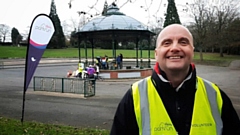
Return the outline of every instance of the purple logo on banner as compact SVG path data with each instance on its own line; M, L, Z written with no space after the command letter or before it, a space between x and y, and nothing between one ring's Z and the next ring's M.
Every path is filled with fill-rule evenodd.
M28 45L26 61L25 71L24 90L26 91L28 87L34 73L39 63L43 53L47 46L55 30L54 26L51 19L46 15L44 14L40 14L35 17L32 23L30 32L29 45Z

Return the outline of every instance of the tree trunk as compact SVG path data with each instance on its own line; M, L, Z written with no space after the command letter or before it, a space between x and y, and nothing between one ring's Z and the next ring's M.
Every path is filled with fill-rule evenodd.
M240 46L238 46L238 52L237 50L238 53L236 54L240 55Z
M202 48L200 48L200 54L199 52L200 56L200 61L204 61L203 60Z
M224 57L223 52L223 47L221 45L220 50L220 57Z
M231 47L227 47L227 55L230 55L231 49Z

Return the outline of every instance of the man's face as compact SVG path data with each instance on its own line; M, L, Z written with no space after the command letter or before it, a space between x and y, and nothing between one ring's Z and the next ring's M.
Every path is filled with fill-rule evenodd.
M164 29L159 36L158 39L155 51L155 58L156 60L159 64L161 69L166 72L179 71L184 71L188 70L189 66L189 65L192 61L194 55L193 50L194 50L192 37L188 30L182 26L177 25L173 25Z

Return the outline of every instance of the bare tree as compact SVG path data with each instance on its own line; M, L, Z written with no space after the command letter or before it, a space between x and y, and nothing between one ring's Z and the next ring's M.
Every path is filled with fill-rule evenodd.
M75 30L73 29L72 29L70 24L69 24L65 19L62 23L63 32L65 36L69 36L71 33L71 31Z
M5 24L0 24L0 38L3 37L3 40L2 41L5 42L6 36L10 33L10 27L8 25ZM0 40L1 41L1 40Z
M194 20L190 27L191 32L192 31L194 38L196 48L200 51L200 58L201 62L203 60L203 56L202 51L206 46L206 41L207 31L208 21L209 15L207 11L207 1L205 0L193 0L193 3L189 4L190 3L186 3L186 9L184 9L190 16Z
M71 19L71 25L70 25L73 30L76 31L78 27L78 23L76 19L75 21L72 17Z
M224 37L227 37L228 41L229 41L227 49L227 54L240 54L240 36L239 38L240 32L240 18L236 18L228 27L226 32L223 34L225 34Z
M199 49L200 53L200 59L203 60L202 51L207 48L210 47L215 48L213 47L218 47L220 50L220 56L223 57L223 48L227 45L229 40L227 39L226 32L227 28L232 21L236 18L238 14L237 10L239 6L239 0L222 0L216 1L196 0L192 0L194 1L190 4L186 4L186 10L194 20L194 22L192 26L191 27L192 32L195 39L196 47Z
M227 46L228 42L228 41L226 38L225 34L228 27L234 20L234 19L238 17L239 0L220 0L222 1L218 1L218 3L214 3L211 5L209 5L212 14L215 21L212 21L212 22L215 26L216 27L211 27L214 35L215 35L215 39L216 43L220 50L220 57L223 57L223 48Z

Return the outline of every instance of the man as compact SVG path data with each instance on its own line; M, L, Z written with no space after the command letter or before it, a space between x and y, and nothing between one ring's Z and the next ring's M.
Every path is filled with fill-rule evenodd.
M123 56L121 52L120 55L120 62L121 60L120 65L120 69L124 68L123 67Z
M190 135L240 135L240 122L236 112L228 96L214 84L196 75L196 70L194 64L191 63L194 55L193 37L187 28L178 24L172 24L163 29L158 36L156 45L155 54L156 64L152 76L139 81L133 84L131 88L125 95L119 104L114 119L111 131L111 135Z
M121 58L119 54L116 59L117 67L117 69L121 69Z

